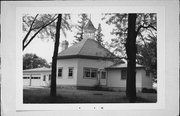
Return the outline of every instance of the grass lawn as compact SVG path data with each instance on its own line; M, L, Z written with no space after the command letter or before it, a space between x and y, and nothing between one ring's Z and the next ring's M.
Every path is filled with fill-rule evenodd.
M64 89L66 88L57 88L57 97L52 98L52 97L48 96L50 95L50 88L27 88L23 90L23 102L26 103L128 103L128 101L126 97L125 96L125 92L120 92L104 91L86 90ZM137 103L155 103L157 98L157 94L151 93L137 93Z

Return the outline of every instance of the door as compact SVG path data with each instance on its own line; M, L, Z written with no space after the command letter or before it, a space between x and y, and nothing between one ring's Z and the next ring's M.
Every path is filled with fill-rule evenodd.
M23 75L23 85L25 86L29 86L30 84L30 75Z
M49 76L47 75L43 75L43 86L49 86Z
M31 86L41 86L41 75L39 74L35 74L37 75L32 75L31 80Z
M106 71L102 70L101 72L100 70L100 85L101 85L105 86L106 84L106 77L107 79L106 75Z

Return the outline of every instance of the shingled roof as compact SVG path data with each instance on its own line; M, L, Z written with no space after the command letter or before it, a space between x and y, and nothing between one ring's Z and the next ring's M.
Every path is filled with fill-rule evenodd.
M114 64L108 67L105 68L107 69L114 69L127 68L127 63L123 62L125 63L120 63ZM144 68L144 66L142 65L136 64L136 68Z
M110 59L115 57L112 53L98 43L96 40L92 39L88 39L84 38L83 40L78 43L74 45L73 45L65 50L64 50L58 54L58 59L71 58L110 58Z
M93 24L91 20L88 20L87 24L85 25L84 30L86 32L94 33L96 30L96 29Z

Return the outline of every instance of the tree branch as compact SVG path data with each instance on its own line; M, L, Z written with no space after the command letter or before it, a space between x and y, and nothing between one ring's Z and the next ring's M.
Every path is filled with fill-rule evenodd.
M39 32L47 26L49 25L57 19L59 17L57 17L54 19L53 20L42 27L40 27L42 28L38 30L30 39L25 46L23 43L23 51L25 49L34 38Z
M32 28L32 30L38 29L48 24L48 23L44 24L42 26L39 26L39 27L34 27L34 28ZM54 19L57 19L57 17L56 17L57 15L54 15L53 17L52 20L49 18L48 19L52 21L49 21L49 23L54 20ZM56 17L56 18L55 17Z
M144 43L148 56L149 56L149 53L147 45L142 35L143 34L140 34L141 38L141 39Z
M37 14L34 19L30 26L28 33L26 35L23 40L23 47L28 37L32 30L32 27L36 19L39 14Z

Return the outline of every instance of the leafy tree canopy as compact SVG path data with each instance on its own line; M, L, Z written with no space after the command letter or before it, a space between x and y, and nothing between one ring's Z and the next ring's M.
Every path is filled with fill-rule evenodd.
M23 70L26 69L38 68L43 67L50 67L50 66L45 59L44 59L40 57L35 54L29 53L25 53L27 54L23 55Z
M79 23L75 26L77 30L77 32L75 36L73 36L77 39L73 42L76 43L82 40L83 38L83 33L85 25L88 20L88 15L84 13L82 14L77 15L79 16L79 19L77 23Z
M96 35L96 38L95 38L98 43L103 46L104 46L103 41L103 36L104 36L102 32L101 24L99 23Z
M111 44L110 42L109 46L114 49L113 50L114 54L118 55L121 57L126 57L126 54L125 45L127 37L128 21L128 14L124 13L125 14L114 13L110 13L112 14L104 14L104 16L102 19L106 21L106 23L110 25L114 25L114 27L111 33L112 35L116 35L116 37L111 39ZM139 13L141 14L137 14L136 25L136 31L138 32L137 39L137 44L144 44L144 42L148 42L152 41L150 37L148 35L156 37L156 22L157 24L156 17L156 13L150 13L144 14L146 13Z

